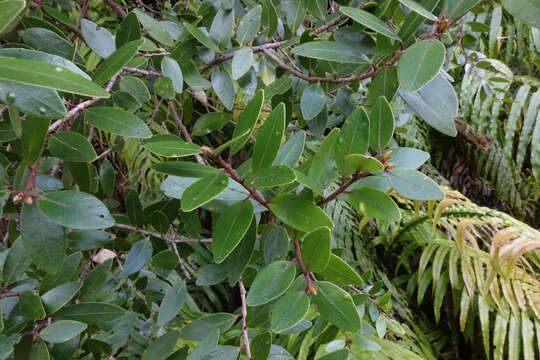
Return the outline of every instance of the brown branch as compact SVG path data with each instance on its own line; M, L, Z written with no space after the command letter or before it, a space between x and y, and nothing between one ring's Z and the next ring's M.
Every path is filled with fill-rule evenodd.
M148 76L149 75L153 75L160 76L162 75L161 72L153 70L145 70L133 67L124 67L123 70L130 72L140 73L140 74Z
M301 249L300 244L298 240L295 235L294 240L296 259L306 280L307 285L305 290L310 293L314 295L316 294L316 287L312 279L311 279L309 270L306 268L302 260L301 255Z
M245 349L248 360L252 360L253 358L251 352L249 341L248 332L246 321L247 316L246 295L247 293L244 284L240 278L239 285L241 298L242 324L242 335Z
M164 240L173 243L212 243L212 238L200 239L193 239L182 237L178 238L180 239L166 237L158 233L149 231L135 227L130 225L115 223L115 225L113 226L123 229L138 232L145 235L150 236Z
M190 143L192 143L193 142L191 137L187 129L184 125L182 121L182 119L178 114L176 110L175 106L172 101L168 101L168 107L172 114L186 141ZM199 154L195 154L195 158L198 163L204 165L205 165L205 161L204 160Z
M126 15L126 13L124 9L118 4L113 0L105 0L105 1L115 12L119 14L121 18L124 18Z
M245 184L245 180L239 176L229 163L222 159L219 154L215 154L211 148L206 146L202 146L201 149L203 153L218 163L232 179L236 181L242 185L250 194L250 196L266 208L270 210L268 203L254 188L249 187Z
M264 54L266 56L275 62L280 67L297 77L312 83L320 82L331 83L345 83L358 81L375 76L384 69L393 65L399 60L403 53L403 50L396 51L390 60L389 59L386 63L379 67L372 66L368 71L362 73L340 78L332 77L318 77L305 74L291 67L285 63L277 56L268 50L266 49L261 50Z
M349 18L346 15L342 14L342 15L316 29L311 32L310 33L309 35L313 36L318 34L327 30L331 27L340 23L340 22L345 20Z
M486 135L480 134L476 134L472 128L470 124L464 124L463 119L459 118L455 118L454 120L458 133L462 136L467 140L480 149L486 152L489 151L490 146L492 139Z
M370 175L370 173L364 172L358 173L358 172L354 174L353 174L349 180L349 181L342 183L339 188L332 193L332 194L325 198L324 198L317 202L317 205L320 206L325 204L336 199L336 198L347 190L353 183L362 178Z
M8 297L16 297L21 295L25 292L24 291L20 291L14 292L10 291L6 291L1 293L0 294L0 299ZM32 290L32 292L37 293L38 293L38 290Z

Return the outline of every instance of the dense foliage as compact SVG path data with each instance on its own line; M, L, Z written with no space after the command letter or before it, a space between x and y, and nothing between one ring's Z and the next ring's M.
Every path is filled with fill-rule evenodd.
M540 215L540 0L504 0L497 2L474 0L203 0L169 1L59 0L0 0L0 358L15 359L321 359L540 359L540 234L536 229Z

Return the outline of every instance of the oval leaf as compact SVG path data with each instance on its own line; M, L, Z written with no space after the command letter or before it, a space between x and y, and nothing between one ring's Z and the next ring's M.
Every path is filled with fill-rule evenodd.
M257 172L248 174L245 179L245 183L248 187L261 188L259 189L284 185L293 182L296 178L295 172L290 168L286 166L278 165L279 166L274 166L261 170Z
M360 187L354 189L349 195L349 199L353 204L364 216L392 221L397 221L401 217L399 209L395 202L386 193L374 188L366 187Z
M310 233L306 234L302 242L301 251L302 260L305 267L312 272L322 272L326 267L329 261L331 253L331 230L327 227L323 227Z
M349 265L343 260L334 254L331 254L329 261L327 266L322 274L327 279L340 284L349 285L354 285L361 286L364 281L356 271Z
M445 47L439 40L422 40L409 47L402 56L398 64L398 77L403 90L409 92L417 91L434 78L438 74L441 69L445 59Z
M319 312L324 319L342 329L353 332L358 332L361 328L361 319L351 296L342 289L332 283L323 281L317 283L317 295L313 297L313 301L317 306Z
M157 322L157 326L163 326L175 317L183 306L185 298L187 294L185 283L182 282L171 287L168 290L160 305L158 315Z
M305 88L302 94L301 101L301 108L302 114L305 120L311 120L322 111L326 104L326 96L323 88L318 84L313 84Z
M341 43L328 41L314 41L301 44L293 49L292 53L296 55L323 60L341 63L346 63L361 64L367 62L365 56L359 51L351 47Z
M257 171L269 166L270 166L276 157L280 147L285 127L285 105L281 102L266 119L257 135L256 142L253 150L252 165L252 170Z
M271 328L273 332L280 333L292 328L303 320L308 313L310 304L309 299L306 293L302 291L298 292L294 291L287 294L277 301L277 302L271 313Z
M228 176L222 173L209 175L204 177L187 187L182 196L181 203L182 211L187 212L191 211L207 203L223 192L224 192L228 185Z
M117 107L93 106L88 109L84 112L87 121L98 129L123 136L137 138L149 138L153 135L150 130L142 120L138 117L129 112L123 110Z
M378 33L395 40L401 40L388 25L384 23L381 19L374 15L366 11L352 7L342 6L339 10L344 14L351 18L355 21Z
M48 342L53 343L62 343L67 341L78 335L83 332L87 328L87 324L76 321L68 320L61 320L55 322L43 329L40 333L41 338Z
M440 187L431 179L418 171L411 169L392 169L390 172L388 177L391 185L397 193L410 199L417 200L439 200L444 197L444 193Z
M324 211L311 202L291 194L284 194L275 198L269 203L269 207L276 217L286 224L301 231L309 232L321 227L333 228L334 224Z
M236 247L247 231L253 218L253 204L249 201L245 200L237 203L228 208L217 220L214 226L213 239L212 245L214 260L217 264L223 262Z
M124 266L124 275L130 275L135 273L142 269L150 260L152 256L152 244L148 239L144 239L135 243L130 250L127 256Z
M371 148L378 151L382 151L388 144L392 138L394 131L394 116L390 105L384 96L382 96L377 99L371 110L370 119L370 144Z
M51 153L55 156L67 161L78 162L90 162L96 159L97 155L89 141L85 137L78 133L71 131L63 131L52 135L49 139L48 147Z
M267 266L258 274L249 290L246 300L247 306L256 306L268 303L283 294L291 285L293 283L296 272L295 266L286 261L277 261Z

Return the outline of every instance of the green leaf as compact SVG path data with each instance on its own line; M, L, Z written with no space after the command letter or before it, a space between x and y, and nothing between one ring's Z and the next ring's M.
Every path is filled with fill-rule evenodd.
M235 93L234 82L229 73L219 68L213 68L212 73L211 80L212 86L216 94L227 110L232 110L234 106Z
M137 9L133 10L139 21L145 30L156 40L166 46L172 46L176 43L164 26L159 22L150 16L143 12Z
M161 68L163 75L168 77L172 80L174 89L176 93L180 94L183 90L183 75L181 69L176 60L169 57L163 57L161 64Z
M256 139L257 140L254 146L252 160L252 170L257 171L270 166L276 157L280 147L285 127L285 105L281 102L266 119L258 133Z
M139 39L127 43L118 49L112 54L96 68L93 79L98 84L102 85L104 84L126 65L128 64L135 55L143 43L143 39Z
M34 347L30 348L32 349L27 350L28 358L30 360L50 360L50 356L48 348L45 342L40 342L39 344ZM28 345L32 346L32 342Z
M62 190L42 195L38 202L38 206L42 213L54 222L60 225L74 229L94 229L107 228L114 225L114 221L105 205L99 200L93 196L82 192L67 190Z
M382 96L377 99L371 110L370 119L370 144L371 148L378 151L382 151L388 144L392 138L394 131L394 116L390 105L384 96Z
M130 275L135 273L142 269L150 260L152 256L152 244L148 239L144 239L135 243L131 248L127 256L124 266L124 275Z
M399 0L400 3L407 7L411 10L431 21L437 21L438 18L429 11L422 6L417 2L413 0ZM445 16L449 16L446 14L445 12Z
M438 74L441 69L445 59L446 50L443 44L437 40L422 40L409 47L402 56L398 64L398 77L403 91L410 92L416 91L420 89L434 78Z
M162 76L154 82L153 87L156 94L165 99L170 100L174 99L175 95L174 84L171 78L164 76Z
M306 14L306 0L293 0L287 13L287 22L293 34L296 33L297 29L302 23Z
M83 332L87 328L87 324L75 321L69 320L61 320L55 322L43 329L40 333L41 338L48 342L53 343L62 343L68 341Z
M116 45L117 49L131 41L137 40L141 38L141 32L136 13L131 12L124 18L120 24L120 26L115 38Z
M41 320L45 318L45 311L39 295L30 290L28 290L19 296L19 300L18 305L19 309L29 318L33 320Z
M261 111L264 98L264 90L260 89L248 103L246 107L243 112L239 115L238 121L234 129L232 137L234 138L248 131L249 131L250 136L256 124ZM244 140L240 140L231 147L231 155L233 155L239 151L245 144L249 140L249 136L245 136Z
M392 199L386 193L374 188L366 187L360 187L354 189L349 195L349 199L353 204L364 216L392 221L396 221L400 219L400 212L398 207Z
M99 27L93 22L89 20L85 19L81 19L80 25L82 34L87 45L96 53L103 58L108 58L116 49L115 41L111 33L107 29L103 27Z
M92 298L99 294L102 289L105 285L111 272L112 263L113 261L112 259L108 259L97 266L89 272L85 280L82 288L80 292L80 298L84 301Z
M152 257L151 261L153 265L157 267L166 271L172 271L179 263L179 259L175 252L171 249L167 249L160 252Z
M349 176L356 172L368 172L372 173L384 170L384 165L378 160L374 157L368 156L366 155L352 154L346 156L344 162L345 163L344 172L345 176Z
M87 109L84 113L87 121L98 129L115 134L128 137L139 138L149 138L153 135L150 130L146 125L143 120L129 112L123 110L117 107L99 106L94 106Z
M231 286L235 284L241 277L249 263L252 255L254 251L257 238L257 225L256 218L253 217L250 225L244 236L239 243L227 258L225 263L227 267L228 277L228 281Z
M388 177L391 185L398 194L413 200L439 200L444 197L444 193L440 187L431 179L418 171L411 169L392 169L390 172Z
M110 96L108 92L96 84L78 74L57 65L57 66L47 63L37 61L4 57L0 57L0 80L5 80L28 85L48 88L65 92L94 97L103 98L107 98Z
M309 299L306 293L302 291L294 291L285 295L278 300L271 313L271 330L276 333L280 333L292 328L303 320L308 313L310 304Z
M2 277L4 282L9 284L11 282L18 279L25 271L28 267L30 265L31 261L26 254L23 245L22 239L18 238L11 246L5 259L2 272Z
M325 269L321 274L327 279L340 284L361 286L364 282L360 275L349 265L343 260L339 257L331 253L329 261Z
M278 165L279 166L274 166L252 173L248 174L245 179L245 182L248 187L252 187L256 188L261 189L279 186L288 184L292 182L296 179L296 175L292 169L286 166Z
M371 340L365 336L360 335L356 335L353 339L353 344L358 347L362 350L365 351L376 352L381 350L381 346L375 342L376 341Z
M466 13L480 2L480 0L446 0L444 3L444 16L450 19L457 18ZM532 15L531 18L536 21L538 17L534 18L534 7L536 7L537 14L540 14L540 7L538 3L534 0L527 1L519 1L518 8L528 15ZM508 6L512 1L503 0L503 6L505 6L510 13L513 13L510 6ZM514 1L514 4L518 3Z
M263 0L263 11L261 15L261 20L262 24L265 29L265 34L268 39L273 36L276 31L278 24L278 18L277 13L272 0Z
M253 217L253 204L249 201L245 200L237 203L228 208L217 220L214 226L212 247L214 260L217 264L223 262L236 247L247 232Z
M22 127L21 146L22 144L24 158L28 166L33 165L39 157L43 148L48 131L49 123L51 121L32 117L27 117L22 123Z
M341 349L327 354L319 358L319 360L347 360L349 355L349 349L344 348L346 349Z
M111 163L106 159L100 163L99 173L100 181L103 191L106 196L111 197L114 191L115 185L115 171Z
M329 262L331 251L331 230L327 227L323 227L305 235L302 241L301 252L302 262L309 271L320 273L325 269Z
M24 0L7 0L0 2L0 35L12 22L25 8L26 4Z
M173 351L175 349L177 341L179 337L179 331L173 331L164 334L152 342L145 351L143 355L143 359L148 360L166 360Z
M368 94L366 100L366 104L373 105L380 96L384 96L391 103L399 87L399 81L397 75L397 66L392 66L381 71L373 80L368 90Z
M184 281L169 288L166 293L160 305L157 320L157 326L164 326L178 314L184 303L187 293L186 286Z
M75 162L90 162L95 160L97 156L92 145L90 143L85 137L78 133L71 131L62 131L64 132L55 133L49 138L48 147L51 154L64 160Z
M141 103L146 102L150 100L150 94L145 82L137 77L133 76L124 76L119 82L119 86L120 90L126 92L130 94L134 97Z
M235 322L237 317L233 314L229 313L213 313L201 317L185 325L180 332L180 337L187 340L201 341L210 333L217 329L221 332L223 332L230 328Z
M342 289L332 283L322 281L317 283L317 295L313 297L313 301L322 318L342 329L353 332L358 332L361 328L361 320L356 307L350 295Z
M361 64L366 63L365 55L356 49L341 43L328 41L313 41L300 44L292 49L292 53L299 56L341 63Z
M246 300L247 306L256 306L265 304L277 298L285 292L291 285L293 283L296 272L295 266L286 261L277 261L267 266L258 274L249 290Z
M201 152L200 146L192 143L188 143L181 140L171 139L163 139L165 140L151 138L148 142L142 144L146 149L158 155L166 157L183 157L198 154L202 153Z
M268 332L263 332L256 336L250 340L250 344L253 360L268 360L271 347L272 343L272 335Z
M202 136L208 134L213 131L220 129L232 120L232 116L230 114L222 112L208 112L199 117L193 126L192 130L193 136Z
M253 60L253 56L251 48L241 48L234 54L231 67L232 73L232 79L236 80L240 79L243 75L247 73L252 66L254 61Z
M53 288L60 285L72 280L74 276L79 270L79 264L82 258L82 254L79 252L75 252L65 258L62 267L59 272L53 273L48 273L44 278L40 286L40 292L44 293L47 292Z
M184 177L199 178L209 175L215 174L219 172L219 170L215 168L205 165L199 164L194 162L182 161L168 161L152 164L151 167L152 169L158 172L166 174L180 177Z
M410 108L421 118L438 131L449 136L457 136L457 130L454 120L458 114L458 99L455 91L451 83L442 75L439 74L421 89L415 92L407 92L400 90L399 94Z
M71 281L58 286L48 291L40 297L45 307L48 316L56 312L66 305L78 292L81 288L83 284L78 281Z
M187 212L191 211L207 203L223 192L227 188L229 181L228 176L222 173L218 173L205 176L188 187L183 194L181 204L182 211Z
M60 269L64 260L66 243L64 229L51 221L40 212L36 203L31 206L25 203L22 208L20 220L21 232L21 236L26 253L30 258L38 267L47 272L54 273Z
M209 34L211 38L218 44L224 47L228 44L232 36L234 25L234 10L220 9L216 14L213 20L211 25Z
M211 50L218 53L221 53L221 50L219 48L212 39L211 39L200 30L196 27L190 23L184 22L183 25L186 30L198 41L203 45L210 49Z
M58 28L54 28L57 32L52 31L48 29L39 27L33 27L25 30L22 34L22 41L33 49L56 55L68 59L72 59L78 62L83 62L74 44L66 39L64 35Z
M302 154L304 149L306 134L304 131L300 131L295 134L282 146L281 146L277 156L273 163L274 166L283 165L292 168L296 165Z
M430 158L430 154L427 152L413 148L403 147L399 147L391 149L392 152L390 158L386 161L389 163L394 164L396 168L403 168L416 169L422 165Z
M370 121L364 107L357 107L346 119L341 129L337 142L335 151L336 153L336 163L339 169L343 171L345 164L345 158L350 154L364 154L368 151L370 135Z
M37 117L52 118L61 118L67 113L63 103L58 94L55 90L26 85L9 81L0 80L0 101L16 108L21 111Z
M62 319L73 320L83 322L89 325L98 325L115 319L125 314L125 310L116 305L98 302L85 302L87 303L74 304L66 307L56 313L56 317Z
M304 89L301 98L301 108L302 114L305 120L311 120L322 111L326 104L326 96L324 90L320 84L313 84Z
M199 270L199 277L197 278L196 285L199 286L209 286L218 284L222 282L226 279L228 274L227 271L227 266L224 262L219 264L209 264L202 266Z
M376 16L366 11L351 7L343 6L338 10L355 21L380 34L392 39L400 41L399 36L386 24L382 20Z
M326 139L322 143L318 151L313 158L311 165L307 174L311 184L318 193L322 193L322 190L328 186L336 174L335 154L336 146L340 133L339 128L334 128L331 133L327 135Z
M311 202L291 194L284 194L273 199L269 204L271 210L277 218L286 224L300 231L309 232L321 227L325 227L333 228L334 224L324 211Z
M248 44L256 35L260 27L261 23L261 17L262 9L261 5L257 5L248 11L244 16L240 22L237 29L237 34L236 38L240 45Z

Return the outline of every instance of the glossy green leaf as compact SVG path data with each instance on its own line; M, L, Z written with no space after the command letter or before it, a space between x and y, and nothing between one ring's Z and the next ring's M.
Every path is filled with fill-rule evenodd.
M209 33L211 39L212 39L218 44L224 47L228 44L232 36L235 23L234 20L234 10L223 9L219 9L214 18L211 25Z
M330 259L331 251L331 230L327 227L323 227L305 235L302 241L301 250L301 256L304 265L309 271L319 273L325 269Z
M306 135L305 131L299 131L291 137L281 146L277 156L273 163L274 166L283 165L292 168L296 165L302 154L303 153Z
M223 192L227 188L229 181L228 176L222 173L217 173L215 174L207 175L194 183L187 188L186 189L183 194L181 203L182 211L187 212L191 211L207 203Z
M243 17L238 26L237 30L237 34L236 38L240 45L248 44L256 35L260 27L261 23L261 18L262 8L259 4L248 11Z
M128 137L141 138L149 138L153 135L150 130L146 125L143 120L129 112L123 110L117 107L98 106L94 106L87 109L84 113L87 121L98 129L115 134Z
M0 80L5 80L28 85L48 88L65 92L94 97L107 98L110 96L108 92L96 84L78 74L64 68L47 63L30 60L4 57L0 57Z
M417 2L413 0L399 0L399 2L411 10L431 21L436 21L438 18L429 11L422 6ZM447 16L449 15L444 14Z
M335 254L331 254L327 265L325 269L321 274L327 279L333 282L346 285L352 285L361 286L364 282L360 275L349 265L343 260Z
M62 343L67 341L78 335L83 332L87 328L87 324L76 321L70 320L61 320L53 323L45 328L41 331L40 336L46 341L52 343Z
M53 314L67 304L78 292L82 288L82 283L77 281L73 281L71 282L67 282L52 289L48 291L41 296L41 299L44 305L46 311L48 315Z
M99 27L93 22L87 19L81 19L80 25L82 34L87 45L96 53L103 58L107 58L116 50L116 46L115 41L111 33L107 29L103 27Z
M236 80L240 79L243 75L247 73L252 66L254 62L253 60L253 56L252 52L250 48L241 48L234 54L231 67L232 71L232 79Z
M309 299L306 293L302 291L292 291L279 299L273 309L271 315L271 328L273 332L280 333L292 328L305 318L309 310L309 306L310 304Z
M119 86L120 90L128 93L135 97L138 101L142 103L146 102L150 100L150 94L145 82L137 77L133 76L124 76L119 82Z
M346 63L359 64L366 63L366 58L361 52L356 49L341 43L328 41L313 41L311 42L307 42L293 48L292 53L299 56L341 63Z
M9 81L0 80L0 101L10 105L21 111L37 117L54 118L61 118L66 114L66 110L62 101L56 91L51 89L37 87Z
M4 31L19 14L21 12L25 9L26 5L25 0L8 0L0 2L0 35Z
M110 274L113 261L111 258L94 267L88 274L80 291L80 298L85 301L94 297L99 294L102 289L105 285L107 281Z
M115 38L116 46L118 48L132 41L137 40L141 38L141 32L139 22L135 13L131 12L124 18L120 24L120 26Z
M151 167L155 171L169 175L175 175L173 176L183 177L200 178L209 175L215 174L220 171L215 168L209 166L187 161L168 161L152 164Z
M427 176L413 169L392 169L388 177L391 185L397 193L410 199L417 200L439 200L444 197L444 193L440 187L432 180Z
M212 247L214 260L216 263L220 263L224 261L240 242L246 233L249 227L253 217L253 206L251 202L246 200L237 203L228 208L224 213L219 216L214 226Z
M322 111L326 104L326 97L324 89L318 84L313 84L304 89L301 98L301 108L302 114L305 120L311 120Z
M230 114L222 112L208 112L199 117L193 126L192 130L193 136L200 136L208 134L213 131L220 129L232 120L232 116Z
M232 137L236 137L248 131L250 135L251 135L259 117L261 111L264 98L264 90L260 89L248 103L245 109L240 115L237 123L234 129ZM243 139L245 140L240 140L231 147L231 154L233 155L239 151L245 144L249 140L249 136Z
M30 265L31 261L26 254L24 248L22 239L18 238L11 246L7 255L4 261L2 273L3 280L8 284L13 281L18 279L25 271L28 267Z
M366 104L373 105L380 96L383 96L391 103L399 87L399 81L397 75L397 66L393 66L383 70L378 74L373 79L372 83L368 90L368 94L366 100Z
M336 146L340 133L340 129L334 128L330 134L323 141L318 151L313 158L311 165L307 174L313 189L320 193L328 186L336 174L335 154Z
M202 266L199 270L199 277L197 278L196 285L199 286L209 286L218 284L222 282L226 279L228 274L227 271L227 265L223 263L216 264L209 264Z
M370 118L370 147L375 150L382 151L388 144L392 138L394 131L394 116L391 108L386 98L381 96L377 100L371 109Z
M334 224L324 211L311 202L291 194L284 194L273 199L269 204L270 209L279 220L292 227L301 231L309 232L321 227L325 227L333 228Z
M180 332L180 337L187 340L201 341L209 334L218 328L221 333L227 330L236 322L236 315L229 313L213 313L201 317L185 325Z
M322 281L317 283L317 295L312 298L313 303L315 304L322 318L342 329L353 332L358 332L361 328L361 320L356 307L350 295L339 287L329 282Z
M409 47L402 56L398 64L398 77L403 91L410 92L416 91L420 89L434 78L438 74L441 69L445 59L446 50L443 44L437 40L422 40Z
M86 138L80 134L72 131L62 131L64 132L55 133L49 138L48 147L51 153L55 156L67 161L78 162L92 162L97 156L92 146Z
M264 33L267 38L271 37L276 31L278 24L278 18L276 10L272 0L263 0L263 10L261 16L261 21L262 25L265 29L264 28Z
M23 154L27 165L30 166L34 164L41 154L47 135L50 122L49 120L42 119L31 117L27 117L22 123L22 128L21 143L23 150Z
M274 166L252 173L248 174L245 179L245 182L247 186L261 189L266 188L284 185L288 184L292 182L296 179L296 175L292 169L286 166L278 165L279 166Z
M83 303L70 305L56 313L56 317L62 319L78 321L83 322L89 325L98 325L115 319L125 314L125 310L118 306L113 304L97 302L87 302Z
M269 332L263 332L256 336L250 340L251 352L252 352L253 360L268 360L268 356L270 352L272 336Z
M156 40L166 46L172 46L176 43L164 26L159 22L149 15L137 9L133 10L139 21L145 30Z
M234 82L229 73L225 71L218 68L214 68L212 72L211 80L213 88L216 94L227 110L232 110L234 106L235 94Z
M295 266L286 261L277 261L267 266L258 274L249 290L246 299L247 306L256 306L265 304L277 298L285 292L291 285L293 283L296 272Z
M22 293L19 297L18 306L19 310L23 313L29 318L33 320L41 320L45 318L45 311L39 295L30 290L29 290Z
M151 343L146 349L143 355L143 359L148 360L166 360L173 351L175 349L177 341L179 337L179 331L172 331L164 334L159 337L153 341Z
M366 187L357 187L349 195L350 202L354 204L364 216L392 221L396 221L400 219L400 212L398 207L391 197L384 192L374 188Z
M342 127L336 144L336 163L339 169L343 171L345 164L345 159L348 154L364 154L368 151L370 135L370 121L364 107L357 107L346 119Z
M285 127L285 105L281 102L265 120L256 138L257 140L253 149L252 164L252 170L257 171L270 166L276 157L280 147Z
M21 236L26 253L35 264L44 271L54 273L60 269L64 260L66 243L64 229L53 222L41 213L36 204L30 206L25 203L22 208L20 220Z
M413 148L405 147L399 147L391 149L392 152L390 158L386 161L389 163L394 164L396 168L403 168L416 169L422 165L430 158L430 154L427 152Z
M453 19L461 16L467 12L471 9L476 5L482 1L478 0L446 0L444 3L444 9L443 7L445 17ZM512 2L510 1L503 0L503 5L508 8L507 10L512 13L511 6L507 6ZM525 10L523 11L529 10L528 15L534 14L533 8L523 8L522 6L518 6L519 8ZM531 0L533 1L529 1L532 5L534 7L535 0ZM521 2L520 0L519 5L523 5L527 2ZM535 8L540 9L537 3ZM537 20L538 18L534 19Z
M228 277L228 281L231 286L235 284L241 277L249 263L252 255L254 251L257 238L257 224L256 219L254 216L247 231L239 243L227 258L225 263L227 267Z
M158 316L157 321L157 326L163 326L173 319L179 312L183 305L187 294L186 286L183 282L170 287L167 291L163 299L159 308Z
M146 149L158 155L166 157L183 157L197 154L201 153L200 147L196 144L184 142L179 139L178 140L174 139L157 140L149 139L151 140L143 145Z
M366 11L351 7L343 6L338 10L355 21L380 34L395 40L401 41L396 33L386 24L378 17Z
M220 53L221 51L219 48L212 39L211 39L206 35L199 29L191 24L184 21L183 25L186 30L197 40L202 44L211 50L215 52Z
M124 266L124 275L130 275L135 273L142 269L150 260L152 256L152 244L149 240L145 239L137 242L132 246L127 256Z
M458 99L455 91L451 83L442 75L438 74L435 78L418 91L412 92L399 91L399 94L410 108L421 118L438 131L449 136L457 136L457 130L454 120L458 115Z
M172 58L168 57L163 57L161 64L161 68L163 75L168 77L172 80L174 89L176 93L180 94L183 90L183 74L181 69L176 60Z
M82 60L73 43L65 38L64 34L56 27L57 32L45 28L37 27L33 27L25 30L22 34L22 39L24 43L34 49L59 56L68 59L72 59L80 62Z
M94 229L107 228L114 225L114 220L111 216L106 206L99 200L93 196L82 192L67 190L62 190L42 195L38 202L38 206L42 213L54 222L62 226L77 229Z
M378 160L374 157L368 156L366 155L352 154L346 156L344 162L345 166L344 171L345 176L349 176L356 172L376 172L384 170L384 165Z
M127 64L135 55L143 43L143 39L139 39L127 43L118 49L113 53L95 69L93 80L98 84L103 85Z

